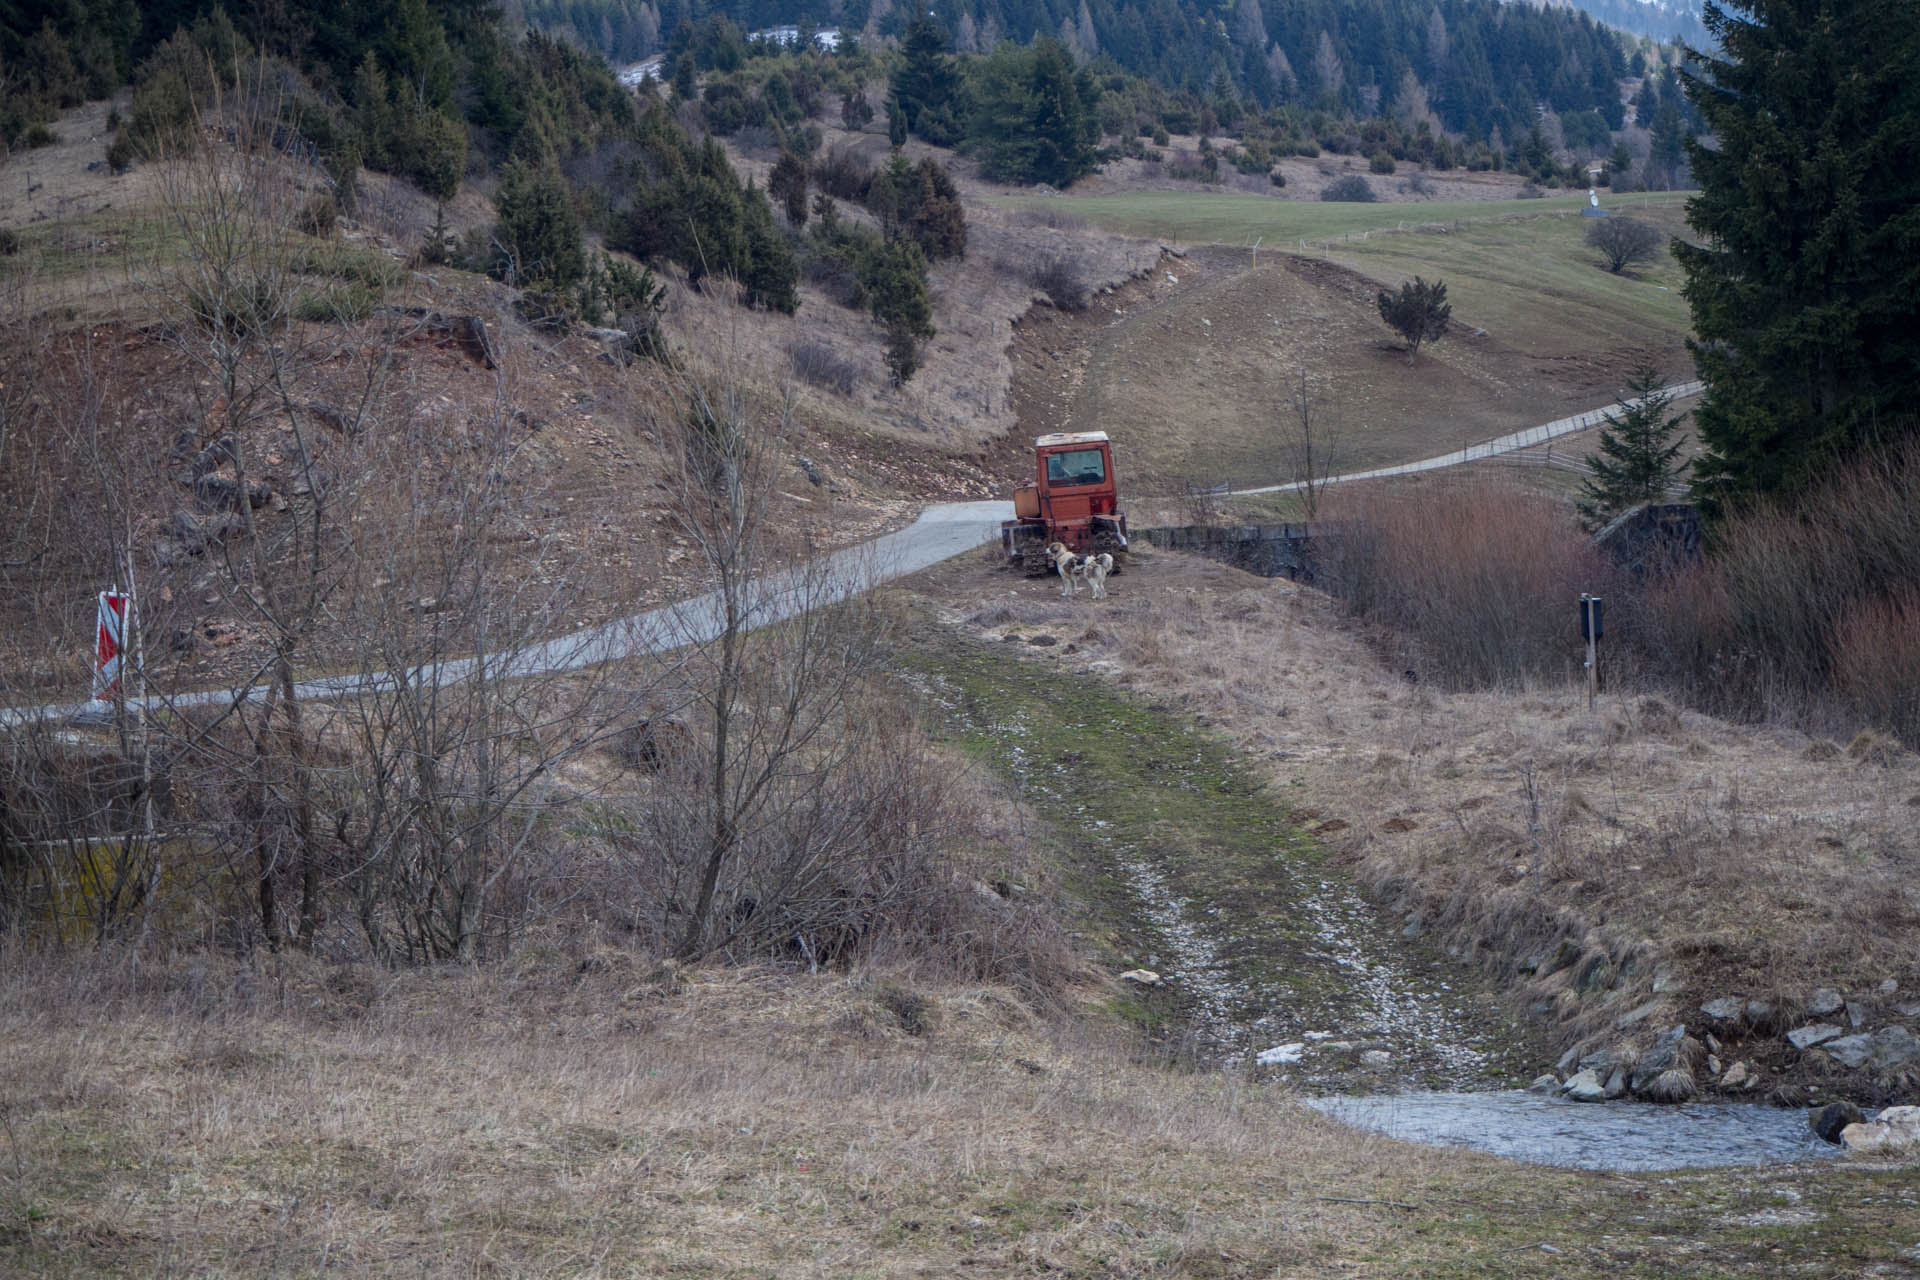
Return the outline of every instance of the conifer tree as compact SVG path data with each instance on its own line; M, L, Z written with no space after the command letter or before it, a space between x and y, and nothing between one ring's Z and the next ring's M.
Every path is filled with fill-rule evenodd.
M1428 283L1416 275L1413 281L1404 283L1398 293L1379 291L1376 302L1381 318L1404 338L1407 348L1407 364L1414 364L1420 345L1443 337L1450 323L1451 307L1446 298L1446 285L1438 281Z
M946 32L930 17L919 16L909 25L902 42L904 62L892 79L892 101L898 104L908 130L935 145L948 146L960 138L960 122L964 115L959 96L960 83Z
M1658 370L1643 364L1629 379L1617 413L1609 411L1601 432L1598 452L1585 459L1593 475L1582 484L1582 499L1576 504L1588 529L1599 529L1619 513L1637 505L1660 501L1683 469L1677 461L1685 440L1674 436L1683 416L1666 414L1673 398L1662 390Z
M883 325L887 336L885 356L892 386L901 387L919 367L920 342L935 336L924 254L913 240L903 237L890 241L870 255L862 273L872 315Z
M1049 184L1061 189L1093 170L1098 127L1094 106L1097 91L1085 70L1076 71L1066 50L1053 39L1040 38L1029 49L1005 44L979 63L974 82L975 107L970 124L970 146L980 155L984 173L999 181Z
M1920 29L1911 5L1862 0L1735 0L1706 7L1704 22L1720 43L1717 53L1695 52L1685 91L1708 122L1715 145L1688 144L1699 193L1686 207L1700 243L1675 242L1696 335L1692 348L1707 391L1694 417L1707 452L1695 467L1695 494L1712 510L1744 495L1801 488L1832 461L1885 434L1920 401L1920 66Z
M495 202L499 218L492 233L505 258L496 267L496 275L512 271L515 282L523 286L540 285L560 289L570 287L585 273L586 265L582 232L559 174L551 168L535 168L517 159L507 163Z
M804 161L789 151L784 150L768 176L768 195L780 202L790 224L797 229L804 227L807 219L808 172Z

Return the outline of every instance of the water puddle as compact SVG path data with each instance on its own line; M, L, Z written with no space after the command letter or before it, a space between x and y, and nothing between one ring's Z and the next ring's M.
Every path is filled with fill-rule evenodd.
M1756 1165L1831 1159L1841 1150L1811 1134L1806 1111L1737 1103L1704 1103L1673 1106L1621 1103L1579 1103L1542 1095L1511 1091L1491 1093L1431 1093L1306 1099L1307 1105L1354 1127L1398 1139L1431 1145L1466 1147L1529 1163L1597 1170L1648 1171L1733 1165Z

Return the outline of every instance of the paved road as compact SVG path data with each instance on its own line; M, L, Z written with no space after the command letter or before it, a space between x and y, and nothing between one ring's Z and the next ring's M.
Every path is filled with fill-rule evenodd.
M831 556L801 578L791 574L763 583L750 605L751 626L765 625L793 615L805 602L826 603L878 583L923 569L997 538L999 521L1012 518L1011 501L980 501L932 505L909 527ZM514 677L577 669L630 656L708 641L719 633L721 616L718 596L711 594L570 634L491 659L496 677ZM1425 460L1331 477L1328 484L1437 470L1532 447L1598 425L1616 405L1610 405ZM82 702L0 709L0 729L37 721L103 723L110 713L106 703ZM335 700L394 687L396 677L349 674L303 681L294 686L301 700ZM200 691L130 700L129 706L178 709L235 704L265 695L265 685L248 688ZM406 672L407 681L457 682L475 670L476 660L464 659ZM1232 491L1235 495L1289 492L1305 487L1295 482ZM1698 394L1703 384L1689 381L1664 388L1675 400Z
M751 626L771 624L809 607L841 599L874 584L923 569L997 538L999 521L1012 517L1011 502L986 501L935 505L924 512L911 526L833 555L806 570L773 578L758 586L748 606ZM644 653L710 640L720 633L722 613L717 592L577 632L490 659L494 676L507 678L577 669ZM109 719L110 707L99 701L0 709L0 729L37 721L100 723ZM350 674L300 681L294 691L301 700L336 700L395 687L395 676ZM265 696L266 686L131 698L129 707L180 709L229 705ZM476 670L474 658L407 671L406 681L458 682Z
M1540 445L1557 438L1587 430L1604 422L1609 413L1616 413L1624 405L1637 407L1638 402L1629 400L1568 417L1442 455L1414 462L1333 476L1319 483L1328 484L1405 475L1435 470L1490 458ZM1232 490L1231 495L1249 495L1298 491L1307 487L1303 481ZM1669 385L1661 390L1671 399L1678 400L1698 395L1705 389L1701 381L1690 381Z

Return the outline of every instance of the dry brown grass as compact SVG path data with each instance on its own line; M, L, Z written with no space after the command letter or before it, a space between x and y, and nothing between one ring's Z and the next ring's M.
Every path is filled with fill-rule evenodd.
M1728 724L1637 693L1605 693L1591 715L1578 682L1515 685L1501 692L1447 692L1404 674L1418 659L1367 633L1322 593L1169 553L1151 553L1113 582L1112 599L1096 612L1035 599L978 564L943 566L934 589L941 598L995 602L974 627L991 636L1013 619L1050 622L1063 644L1033 653L1124 684L1212 723L1241 747L1308 824L1327 827L1361 876L1400 910L1420 912L1461 955L1495 964L1562 1019L1565 1038L1607 1037L1615 1019L1657 995L1671 1014L1729 993L1799 1003L1821 985L1863 994L1888 977L1910 992L1920 984L1910 940L1920 906L1907 869L1920 854L1920 759L1897 750L1824 751L1798 730ZM1519 968L1567 937L1583 963L1531 981ZM1577 998L1559 994L1582 976L1587 990Z
M11 1198L35 1211L0 1237L0 1256L39 1274L124 1270L152 1274L462 1273L829 1276L978 1274L1319 1275L1408 1233L1413 1215L1315 1198L1406 1199L1490 1175L1494 1162L1343 1136L1278 1093L1222 1077L1167 1077L1106 1036L1054 1030L1001 989L922 986L883 972L814 980L779 974L651 969L612 951L581 967L526 954L512 970L389 976L293 960L271 969L203 959L141 969L12 958L0 997Z

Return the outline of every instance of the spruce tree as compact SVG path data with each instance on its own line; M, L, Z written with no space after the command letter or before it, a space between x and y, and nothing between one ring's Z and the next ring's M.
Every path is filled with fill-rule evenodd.
M1707 391L1694 417L1707 454L1695 465L1695 494L1711 510L1750 494L1801 488L1834 460L1885 434L1920 401L1920 28L1911 5L1864 0L1735 0L1706 6L1705 23L1719 42L1718 53L1695 52L1684 86L1714 135L1714 145L1688 144L1699 193L1686 208L1700 243L1675 242L1696 335L1692 348Z
M1658 370L1643 364L1629 379L1618 413L1606 413L1607 427L1601 429L1599 451L1585 459L1593 475L1583 483L1578 508L1587 527L1596 531L1625 509L1662 500L1682 469L1677 460L1685 440L1674 436L1683 415L1667 415L1672 398L1662 390Z
M960 83L946 32L930 17L919 16L909 25L902 42L904 62L892 79L892 100L898 103L908 130L935 145L948 146L960 138L959 122L964 114L959 98Z

